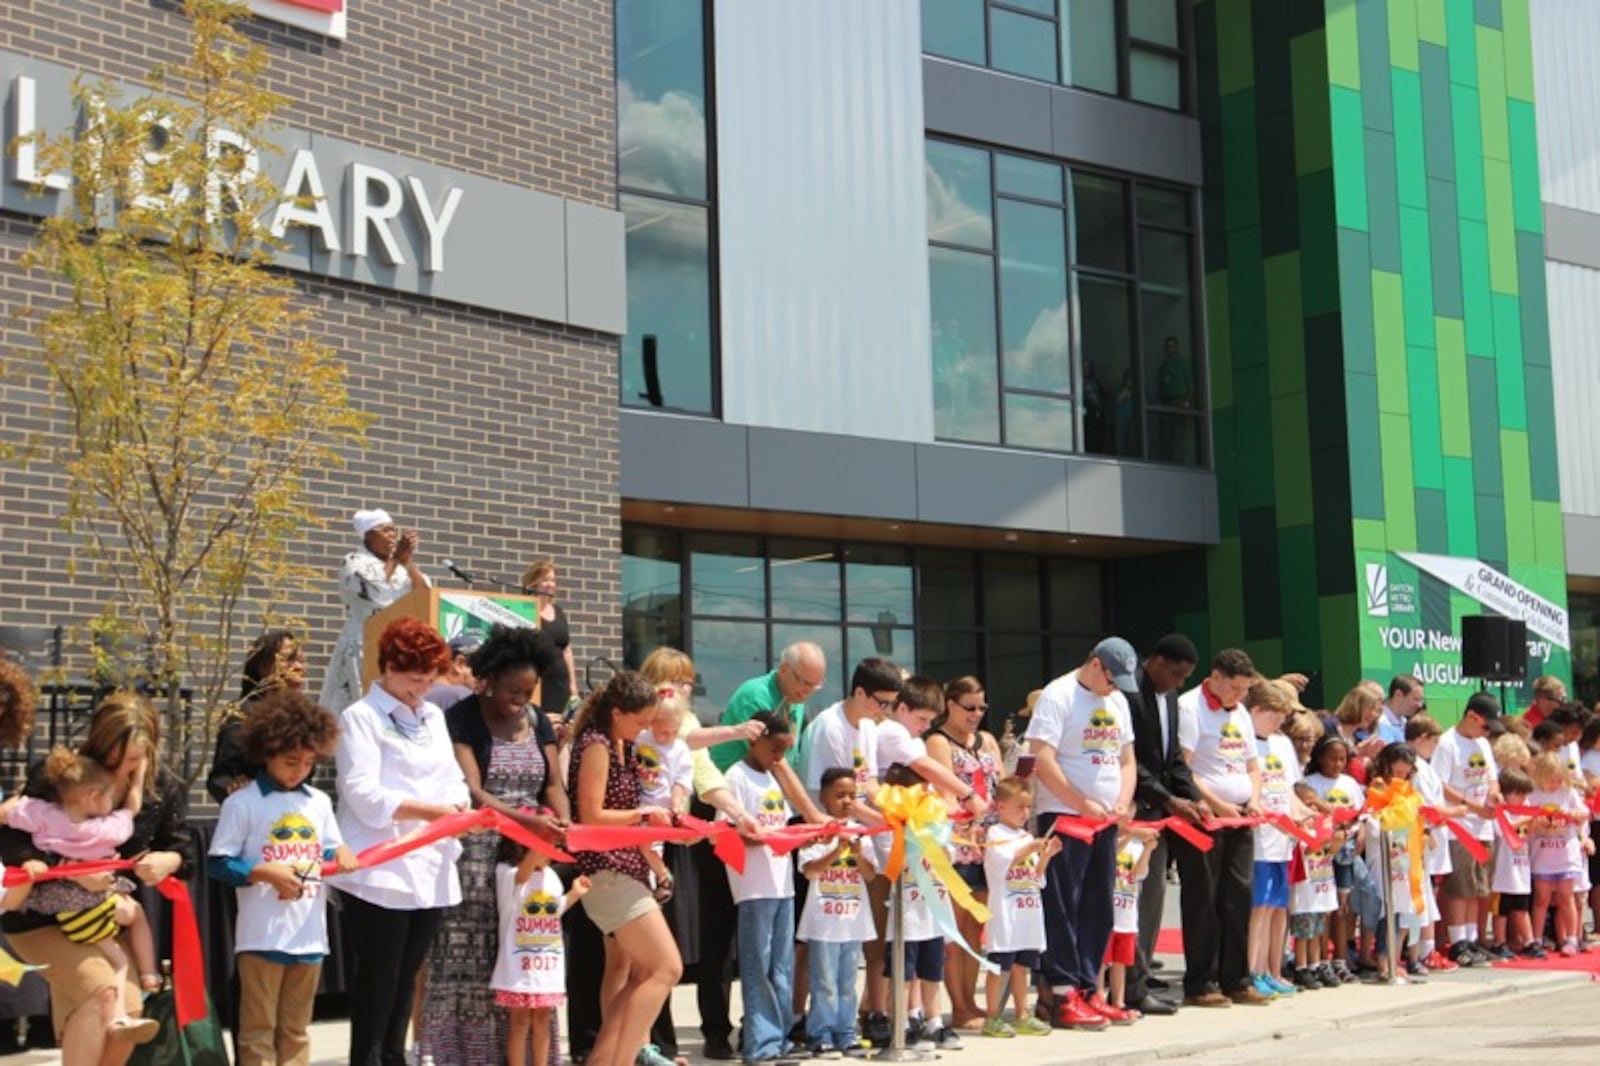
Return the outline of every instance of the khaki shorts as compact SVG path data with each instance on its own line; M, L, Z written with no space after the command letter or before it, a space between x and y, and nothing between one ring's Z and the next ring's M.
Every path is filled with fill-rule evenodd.
M40 975L49 986L53 1027L58 1040L66 1022L77 1009L92 999L100 990L115 985L115 971L99 945L80 944L69 940L59 927L53 925L39 929L6 934L6 938L17 957L30 964L48 966ZM124 983L123 995L125 1010L130 1015L142 1014L142 995L136 983L131 979Z
M649 889L637 880L612 870L603 870L591 876L592 887L582 899L582 903L591 921L606 935L611 935L625 925L659 908Z
M1458 840L1453 838L1449 842L1452 871L1443 880L1439 894L1443 897L1457 899L1475 899L1490 895L1490 872L1488 864L1477 861Z

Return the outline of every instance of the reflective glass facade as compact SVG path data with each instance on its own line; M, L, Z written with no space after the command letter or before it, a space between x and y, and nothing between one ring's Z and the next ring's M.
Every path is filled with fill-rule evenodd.
M819 642L828 657L829 682L813 701L817 709L840 698L856 661L877 654L941 681L972 673L985 680L996 717L1012 712L1042 679L1073 667L1105 630L1102 565L1095 561L887 545L688 532L652 527L623 527L624 658L635 666L654 648L665 644L689 651L701 676L694 703L703 720L715 720L738 683L771 669L785 644L802 639Z
M926 163L936 435L941 439L1061 452L1075 451L1193 466L1205 464L1204 380L1196 299L1192 197L1188 192L1114 178L1052 162L929 138Z

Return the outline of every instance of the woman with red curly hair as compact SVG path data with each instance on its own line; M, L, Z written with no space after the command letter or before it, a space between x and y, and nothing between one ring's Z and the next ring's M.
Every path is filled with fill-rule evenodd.
M338 821L345 840L356 852L412 832L437 819L469 807L469 793L440 709L424 698L451 656L447 644L434 629L415 619L401 619L385 629L379 641L379 675L363 698L344 710L336 749ZM350 1005L350 1062L356 1066L376 1066L403 1063L414 981L446 910L462 901L456 862L462 848L455 838L447 838L389 862L339 877L354 958Z

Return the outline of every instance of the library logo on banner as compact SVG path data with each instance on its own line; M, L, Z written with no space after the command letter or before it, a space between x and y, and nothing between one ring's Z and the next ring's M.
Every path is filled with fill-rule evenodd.
M350 0L249 0L248 7L253 14L328 37L342 40L347 36L346 15Z

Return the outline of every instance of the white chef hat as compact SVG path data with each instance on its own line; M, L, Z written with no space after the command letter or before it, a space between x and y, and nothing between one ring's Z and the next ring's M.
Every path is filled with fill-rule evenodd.
M393 525L393 518L384 509L372 509L370 510L358 510L352 517L353 524L358 536L364 537L373 529L386 525Z

